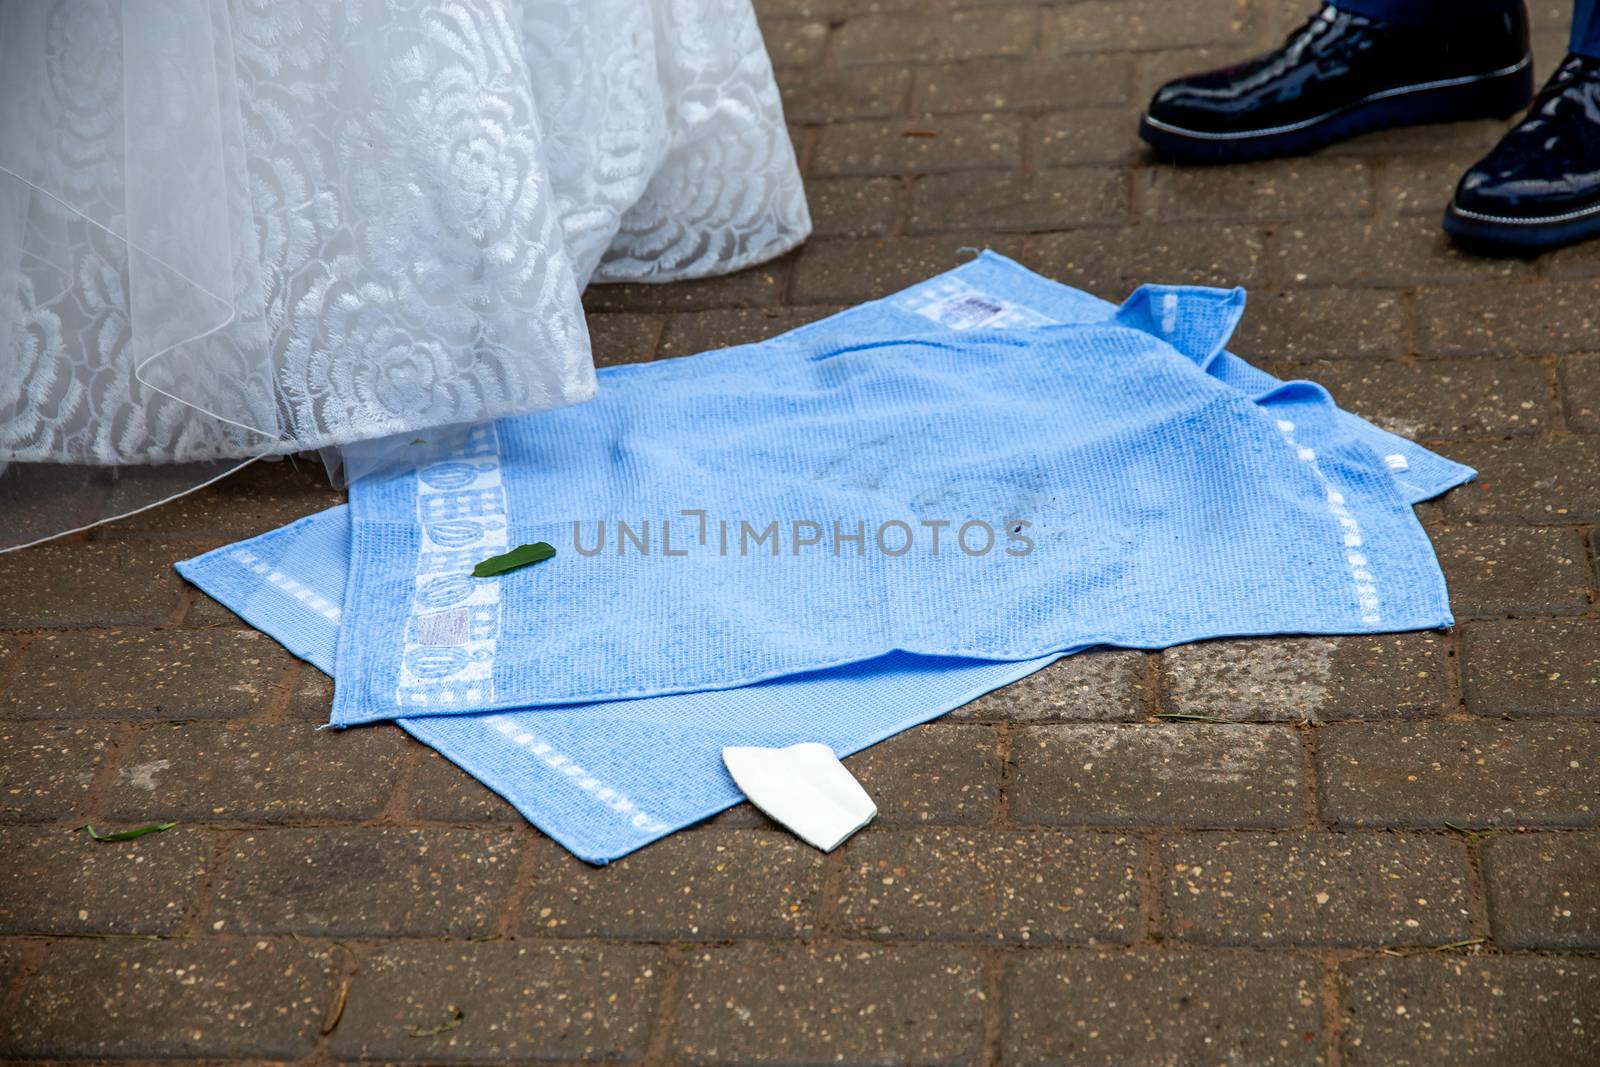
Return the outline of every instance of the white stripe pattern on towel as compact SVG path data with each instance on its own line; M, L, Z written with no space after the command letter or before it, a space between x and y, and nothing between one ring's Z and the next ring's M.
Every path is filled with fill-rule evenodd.
M549 767L562 773L577 787L600 804L627 819L632 826L642 833L660 833L670 828L669 824L640 809L631 799L587 772L569 757L558 751L549 743L507 716L498 714L485 717L486 723L497 733L539 759Z
M1299 444L1294 437L1295 425L1290 420L1278 419L1277 426L1284 440L1307 465L1323 486L1328 510L1341 529L1347 569L1350 575L1353 592L1361 611L1361 621L1369 626L1382 623L1382 612L1374 574L1370 571L1368 558L1363 551L1363 538L1359 522L1346 506L1345 497L1332 484L1320 467L1315 450Z
M470 572L477 561L507 551L509 534L497 431L492 424L476 427L435 446L434 458L421 464L414 477L419 539L410 617L407 621L396 692L397 707L420 712L480 706L494 698L493 668L500 628L500 582L475 579Z
M236 549L230 552L230 558L252 572L260 576L269 584L292 597L331 622L338 623L343 615L341 606L330 601L307 586L279 570L245 549Z

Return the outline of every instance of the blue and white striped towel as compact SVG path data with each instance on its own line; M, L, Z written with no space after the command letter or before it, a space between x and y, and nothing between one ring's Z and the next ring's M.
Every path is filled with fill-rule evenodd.
M722 747L823 741L843 755L940 714L1071 652L1100 643L1149 649L1219 635L1376 632L1445 626L1452 620L1435 556L1409 505L1464 481L1473 472L1338 410L1317 385L1280 382L1222 350L1244 302L1239 292L1147 286L1118 309L988 253L944 276L766 342L696 357L603 371L600 400L424 443L415 469L357 484L350 505L179 565L185 576L336 678L336 725L392 718L474 774L580 857L602 863L740 800L719 758ZM477 559L536 539L557 545L555 560L490 581L466 576ZM594 545L599 520L608 524L604 551L582 554ZM932 553L929 533L945 521L943 552ZM778 540L748 541L775 523Z

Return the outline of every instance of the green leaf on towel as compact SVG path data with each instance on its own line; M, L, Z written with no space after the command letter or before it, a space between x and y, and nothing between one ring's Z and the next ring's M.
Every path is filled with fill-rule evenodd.
M134 840L149 834L164 832L176 826L177 822L156 822L122 831L104 834L100 833L91 825L86 825L82 827L94 841L117 842Z
M494 576L544 561L556 555L556 550L547 542L538 542L533 544L522 545L506 553L490 557L478 563L472 571L473 576L482 578Z

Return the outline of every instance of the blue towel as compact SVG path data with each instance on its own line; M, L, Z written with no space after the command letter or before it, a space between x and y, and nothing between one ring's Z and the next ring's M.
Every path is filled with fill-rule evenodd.
M1045 666L1057 657L1008 664L896 654L863 664L768 682L745 688L516 712L399 718L397 723L501 795L550 837L587 862L603 864L743 800L721 760L723 746L745 744L776 746L819 740L845 755L946 712ZM184 577L325 673L334 674L350 545L348 508L341 505L258 537L178 564Z
M722 746L823 741L845 755L1076 651L1099 643L1150 649L1223 634L1382 632L1451 623L1438 563L1409 505L1469 478L1472 472L1338 410L1320 386L1280 382L1222 350L1244 304L1241 292L1145 286L1118 309L987 253L951 273L757 346L602 372L602 398L581 407L421 441L415 470L357 484L350 505L179 565L185 576L337 678L335 724L392 718L474 774L580 857L602 863L739 800L719 758ZM465 576L484 555L537 539L557 545L555 560L490 581Z

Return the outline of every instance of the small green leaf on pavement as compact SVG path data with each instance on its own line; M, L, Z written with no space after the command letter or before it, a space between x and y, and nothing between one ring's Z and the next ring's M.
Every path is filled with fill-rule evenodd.
M444 1022L431 1026L413 1028L408 1031L409 1036L416 1038L423 1038L435 1036L455 1030L463 1024L465 1017L464 1011L457 1009L451 1018Z
M548 542L539 542L532 544L522 545L506 553L488 558L478 563L472 571L474 577L490 577L547 560L556 555L555 549Z
M126 830L109 833L100 833L91 825L86 825L80 829L85 830L92 839L97 841L114 842L131 841L147 835L166 831L176 826L177 822L155 822Z

